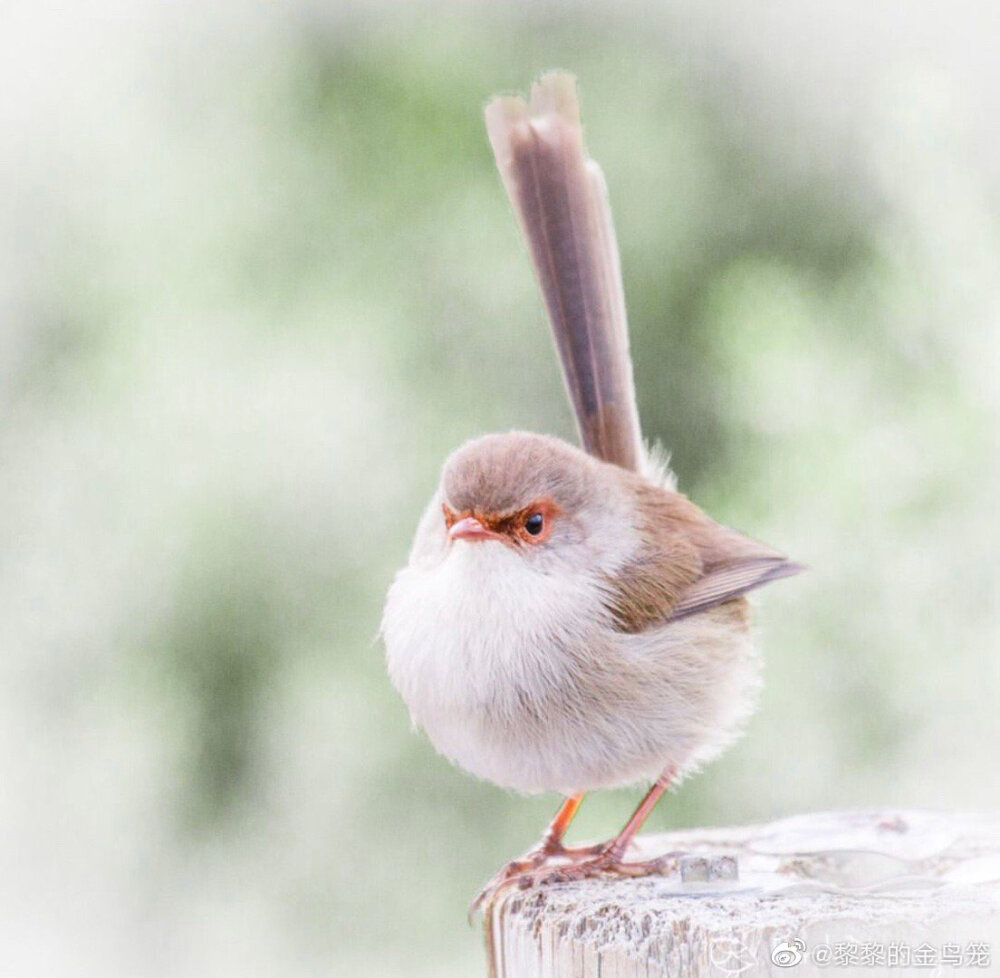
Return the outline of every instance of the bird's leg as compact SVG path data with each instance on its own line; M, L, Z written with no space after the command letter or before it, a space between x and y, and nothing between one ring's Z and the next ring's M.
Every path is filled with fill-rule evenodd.
M531 856L540 855L543 859L554 855L563 856L571 856L578 852L588 850L567 849L562 842L566 832L580 805L584 796L582 792L566 798L547 828L538 846L531 852Z
M673 853L642 862L625 862L623 857L635 836L675 777L674 768L668 768L651 787L637 807L620 833L607 843L591 848L589 856L569 865L554 867L545 867L539 864L519 874L515 881L520 888L528 888L536 883L557 882L581 879L606 873L624 876L639 876L661 874L671 870L676 863L679 854Z
M561 840L582 799L582 795L572 796L566 800L553 820L539 845L520 859L512 862L492 878L480 892L469 910L474 913L486 900L494 897L505 885L516 884L518 888L527 889L538 883L563 882L607 874L625 876L662 875L674 869L682 853L669 853L646 861L626 862L623 857L634 838L676 776L675 768L669 767L651 786L621 831L612 839L601 845L569 849L563 846ZM556 866L545 865L550 857L562 857L572 861Z
M540 865L552 857L561 857L572 858L593 853L593 848L569 849L564 846L562 840L583 799L582 792L566 798L549 824L539 843L517 860L511 861L501 873L507 878L527 869Z
M600 853L611 857L612 861L620 862L630 844L662 796L675 778L674 768L668 768L654 783L643 798L619 834L612 840L600 849Z
M481 890L471 905L470 911L474 913L499 886L520 874L541 866L551 858L581 859L596 853L600 847L588 847L568 848L564 846L562 840L584 797L582 792L566 798L549 824L539 843L519 858L510 862L491 878Z

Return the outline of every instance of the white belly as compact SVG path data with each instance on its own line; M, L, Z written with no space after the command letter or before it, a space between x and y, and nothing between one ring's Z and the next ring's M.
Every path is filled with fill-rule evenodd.
M456 545L443 562L433 567L409 567L400 572L390 589L382 626L390 675L410 710L414 724L424 729L438 751L475 775L516 790L572 792L654 778L668 765L682 769L707 759L725 744L748 711L747 691L754 686L755 670L747 636L710 615L697 616L642 636L623 635L608 628L595 584L584 575L532 573L517 554L497 542Z

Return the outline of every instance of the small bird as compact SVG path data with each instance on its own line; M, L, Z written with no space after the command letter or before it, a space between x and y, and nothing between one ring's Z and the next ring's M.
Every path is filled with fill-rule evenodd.
M714 521L678 491L666 466L642 441L634 390L619 258L603 174L584 150L574 78L551 72L533 86L530 104L517 97L496 98L486 109L487 130L503 181L529 246L549 316L584 450L553 437L516 431L479 437L461 446L445 461L439 485L421 518L407 563L389 588L382 624L389 674L411 713L438 751L474 775L522 792L559 791L566 799L538 845L500 871L480 894L477 904L511 879L529 882L558 860L560 879L610 872L638 875L658 867L624 860L628 845L666 788L720 753L739 733L754 704L760 674L750 628L747 591L802 570L777 551ZM604 845L573 849L563 846L563 836L586 791L642 782L653 785L621 832Z

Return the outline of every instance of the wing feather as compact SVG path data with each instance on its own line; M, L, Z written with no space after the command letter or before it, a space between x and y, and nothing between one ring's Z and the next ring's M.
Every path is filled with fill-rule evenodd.
M750 591L782 578L792 576L802 571L804 567L785 558L763 557L721 566L708 573L684 591L672 609L667 620L674 621L743 595Z
M710 519L682 494L636 481L635 487L640 517L640 533L645 543L638 555L606 582L606 605L620 631L637 632L683 618L743 595L770 582L799 573L803 568L772 548Z

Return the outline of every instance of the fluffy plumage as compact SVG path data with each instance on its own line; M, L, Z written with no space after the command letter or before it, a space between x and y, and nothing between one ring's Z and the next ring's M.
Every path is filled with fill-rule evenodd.
M758 680L757 660L750 638L746 591L798 569L777 552L714 522L676 490L664 461L643 451L635 398L618 254L603 175L584 151L573 79L565 75L546 75L532 90L531 102L502 97L486 108L487 127L501 175L530 248L586 453L554 438L517 432L480 438L461 447L445 462L439 487L425 510L408 560L389 590L382 625L389 671L413 718L441 753L480 777L524 792L552 790L568 793L684 774L714 756L735 736L752 707ZM632 819L605 857L619 857L639 823ZM558 819L548 845L559 841L566 822ZM545 531L533 534L526 520L534 515ZM666 782L660 779L651 791L652 805Z
M711 521L684 497L635 474L593 458L557 439L523 433L488 436L464 445L445 463L441 486L424 513L407 565L390 588L383 623L390 675L413 715L440 752L476 775L522 791L556 790L566 793L653 778L670 765L684 772L711 758L730 741L751 709L758 664L750 642L746 602L738 594L680 622L670 617L686 591L702 579L706 567L719 568L727 546L737 560L758 545ZM497 541L449 541L441 506L500 513L524 509L538 496L551 497L561 509L548 540L536 547L511 548Z

